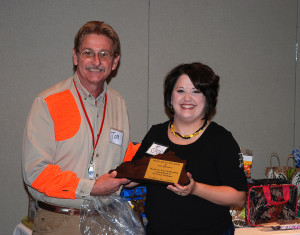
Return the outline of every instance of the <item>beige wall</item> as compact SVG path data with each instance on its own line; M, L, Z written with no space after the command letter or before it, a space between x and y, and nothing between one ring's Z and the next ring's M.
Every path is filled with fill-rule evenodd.
M241 146L252 149L254 153L253 178L264 178L264 168L269 165L269 154L276 151L281 157L281 161L284 165L286 157L294 147L300 149L300 70L295 60L296 54L295 43L300 34L297 30L297 0L139 0L97 0L81 1L77 0L27 1L10 0L0 2L0 61L1 80L0 95L1 121L0 146L1 218L0 222L1 234L11 234L14 227L27 214L27 196L23 185L21 171L21 152L22 134L26 117L33 99L39 92L72 74L72 64L71 55L74 35L82 24L90 20L103 20L113 26L119 34L122 45L122 55L121 64L117 75L109 84L124 96L127 102L130 119L132 141L140 141L151 125L168 120L164 112L162 90L163 78L169 70L180 63L199 61L210 65L221 78L221 87L215 120L231 131Z

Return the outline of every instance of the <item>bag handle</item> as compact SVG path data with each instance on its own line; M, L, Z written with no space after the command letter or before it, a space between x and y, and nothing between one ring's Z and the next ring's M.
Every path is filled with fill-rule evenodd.
M270 190L270 186L266 185L267 186L263 186L263 190L268 203L268 204L273 205L279 205L287 203L288 200L289 202L290 196L289 189L289 185L282 185L283 191L283 199L285 200L280 202L272 201L271 196Z
M292 159L294 164L296 160L295 161L295 156L293 154L289 154L287 158L287 165L288 167L289 160ZM293 166L294 168L294 165Z
M278 164L279 167L280 165L280 161L279 157L277 153L271 153L270 160L270 167L272 167L272 160L273 156L275 158L277 158Z

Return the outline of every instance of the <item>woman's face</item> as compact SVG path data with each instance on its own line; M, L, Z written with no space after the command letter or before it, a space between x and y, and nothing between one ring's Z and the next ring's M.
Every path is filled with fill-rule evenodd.
M178 79L176 83L172 92L172 98L171 102L174 110L174 118L181 119L179 120L191 122L201 119L205 116L206 99L202 92L196 89L190 79L186 74L182 74Z

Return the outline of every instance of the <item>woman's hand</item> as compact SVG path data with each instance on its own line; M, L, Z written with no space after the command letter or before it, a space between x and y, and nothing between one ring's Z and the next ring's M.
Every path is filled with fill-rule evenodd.
M130 188L138 186L140 183L134 182L135 181L130 181L129 183L124 185L125 188Z
M180 184L175 183L173 187L173 185L168 185L167 188L168 189L181 196L186 196L190 194L191 194L194 189L195 185L195 181L193 180L192 175L188 172L187 171L187 175L190 181L190 183L188 185L184 186L178 185Z
M207 200L218 205L221 205L231 207L244 207L246 198L246 193L242 191L238 191L232 187L226 186L213 186L197 182L194 181L191 174L187 173L188 178L190 179L190 183L186 186L182 186L178 184L170 185L167 186L168 189L181 196L186 196L192 194Z

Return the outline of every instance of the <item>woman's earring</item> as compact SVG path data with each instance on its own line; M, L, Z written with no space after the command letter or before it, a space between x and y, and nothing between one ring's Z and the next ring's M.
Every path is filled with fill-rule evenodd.
M170 107L170 110L173 114L174 112L174 110L172 104Z

